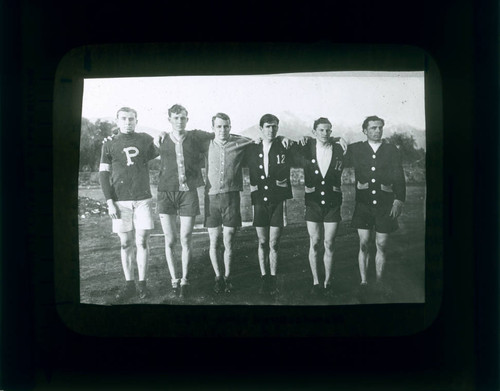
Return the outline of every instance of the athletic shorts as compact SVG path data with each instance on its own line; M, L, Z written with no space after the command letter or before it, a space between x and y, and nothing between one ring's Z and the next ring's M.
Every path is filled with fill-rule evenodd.
M205 198L205 227L210 228L218 227L222 225L226 227L241 227L240 198L240 191L233 191L214 195L207 195Z
M119 219L112 219L112 231L115 233L122 233L129 232L135 229L146 230L150 230L154 228L154 224L152 206L152 198L136 201L114 201L119 213Z
M384 206L372 206L357 202L355 208L351 223L351 227L359 229L370 229L374 228L377 233L390 233L396 231L398 228L398 224L397 219L390 216L390 212L392 208L391 204Z
M196 216L200 214L199 202L197 190L191 190L189 191L158 191L157 202L157 212L160 214L164 214L186 216Z
M260 204L253 204L253 227L265 227L269 226L278 227L282 227L286 226L286 200L281 202L276 203Z
M322 222L341 222L341 206L337 205L333 207L327 206L322 206L319 204L314 202L310 202L306 205L305 216L306 221L321 223Z

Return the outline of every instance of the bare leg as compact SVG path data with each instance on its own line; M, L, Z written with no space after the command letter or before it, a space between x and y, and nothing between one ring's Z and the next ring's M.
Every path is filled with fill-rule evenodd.
M388 237L388 233L380 233L376 232L376 243L377 251L375 259L376 275L377 281L381 281L385 265L386 257L386 252Z
M180 216L180 239L182 250L182 279L185 283L188 280L189 266L191 260L192 250L192 233L194 226L195 220L195 216Z
M309 255L309 261L312 275L313 279L313 285L319 284L318 269L318 252L320 244L321 238L321 227L320 223L308 221L306 221L308 231L310 240Z
M176 240L176 215L160 214L160 220L165 237L165 251L167 263L170 275L172 280L176 280L178 277L175 268L174 247Z
M134 264L133 262L134 254L133 237L134 231L129 231L131 232L117 233L120 239L121 247L121 258L122 266L125 278L128 281L134 281Z
M220 277L221 275L218 259L218 250L220 246L220 241L222 234L222 227L220 226L218 227L208 228L208 230L210 241L210 245L209 254L210 258L216 277Z
M270 227L270 242L269 246L270 250L269 253L270 269L271 275L276 275L278 266L279 256L279 252L280 240L282 231L282 227Z
M223 227L223 237L225 250L224 251L225 278L230 276L232 259L233 259L233 248L234 240L236 235L237 229L236 227Z
M146 277L148 262L149 252L148 241L150 233L149 230L136 230L136 243L137 253L136 257L138 272L139 281L145 281Z
M370 230L362 229L358 229L358 233L360 241L360 248L358 257L358 261L361 280L362 285L367 283L367 272L369 261L369 245L371 233Z
M267 270L269 270L269 227L255 227L258 238L258 254L260 269L263 276L268 274Z
M334 244L338 226L338 222L331 222L327 223L324 223L324 245L325 251L324 255L325 279L325 286L328 285L333 278L332 274L333 266L333 257L335 248Z

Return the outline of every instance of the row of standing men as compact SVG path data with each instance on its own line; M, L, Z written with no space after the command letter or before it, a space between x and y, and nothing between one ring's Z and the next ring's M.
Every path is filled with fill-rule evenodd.
M149 232L154 228L148 165L150 160L160 156L161 166L158 184L157 209L165 239L165 251L173 293L185 299L190 293L189 274L192 250L192 234L196 217L200 212L197 188L205 184L205 222L210 238L210 258L215 274L214 291L230 293L233 289L231 270L235 234L241 225L240 193L243 189L242 166L249 168L253 222L258 238L258 255L261 277L259 293L268 296L278 295L277 280L280 240L286 221L286 200L293 198L289 171L293 165L304 169L305 200L305 218L310 239L309 260L312 276L311 295L332 295L334 290L333 265L334 242L341 216L340 211L342 201L341 180L343 167L354 166L356 189L356 203L351 225L358 230L360 244L358 258L361 289L368 286L367 274L370 242L374 240L376 247L375 265L377 285L383 285L383 279L388 235L398 228L397 219L401 213L406 194L405 178L398 148L382 139L384 120L376 116L367 117L361 126L367 141L347 145L343 139L331 137L332 123L322 116L313 123L312 137L305 137L297 142L278 136L279 119L270 113L262 116L259 123L260 137L255 140L232 134L229 115L218 113L212 118L212 132L197 130L186 131L189 111L177 103L167 111L171 132L162 134L155 140L148 134L135 132L138 121L137 113L133 108L121 107L117 113L118 135L103 142L100 165L100 182L112 221L113 231L120 237L122 266L126 282L115 297L119 303L138 295L142 300L151 294L146 284ZM175 269L174 248L177 238L177 215L180 221L181 271ZM321 241L324 246L324 280L320 281L318 270ZM202 176L200 155L205 159L206 184ZM134 252L138 275L137 288L134 279ZM224 245L223 260L218 256L221 240Z

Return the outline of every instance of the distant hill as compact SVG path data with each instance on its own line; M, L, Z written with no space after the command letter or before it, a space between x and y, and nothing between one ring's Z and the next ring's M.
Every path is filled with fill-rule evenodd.
M279 116L280 121L279 124L279 132L278 134L295 140L305 135L311 136L311 124L308 124L291 113L289 112L285 112ZM240 134L247 137L254 138L260 135L259 125L257 124L253 126L242 131Z
M305 135L312 136L312 123L307 123L289 112L284 112L277 117L280 119L278 134L296 140ZM416 142L416 147L426 149L425 139L425 131L413 127L407 124L398 124L384 128L384 137L388 137L395 133L406 133L412 135ZM349 143L360 141L364 141L366 137L359 127L333 123L333 136L338 137L343 137ZM258 137L260 133L258 124L257 124L240 132L241 135L252 138Z

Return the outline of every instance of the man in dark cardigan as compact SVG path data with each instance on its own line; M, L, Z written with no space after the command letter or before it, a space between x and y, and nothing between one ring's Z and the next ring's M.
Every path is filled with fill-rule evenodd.
M369 245L375 232L376 254L375 258L376 274L376 282L381 286L386 259L388 235L398 229L397 218L401 215L406 196L406 189L405 178L400 153L397 147L382 139L384 120L376 116L371 116L366 118L362 125L363 132L366 136L366 141L351 144L348 148L344 163L345 166L353 166L355 171L356 197L356 203L351 225L358 230L360 245L358 260L362 287L367 285L367 272L369 257Z
M266 295L276 295L278 291L276 276L278 268L278 256L280 240L283 228L286 224L286 200L292 198L292 190L290 181L291 151L283 146L281 137L277 135L279 127L279 119L270 113L262 116L259 123L260 133L262 140L259 144L250 145L247 149L246 160L249 169L251 197L253 208L253 222L258 238L258 255L261 274L261 282L260 293Z
M309 256L309 261L313 279L313 285L311 291L312 296L319 296L323 294L330 296L333 291L333 265L334 243L339 223L341 219L341 207L342 201L341 180L343 165L344 150L340 144L336 143L339 139L331 139L332 125L328 118L321 117L314 122L312 131L314 138L308 140L306 145L298 148L300 153L296 155L296 162L304 168L305 200L305 218L310 239ZM324 244L324 254L323 259L325 274L324 283L320 284L318 272L318 257L322 239Z

